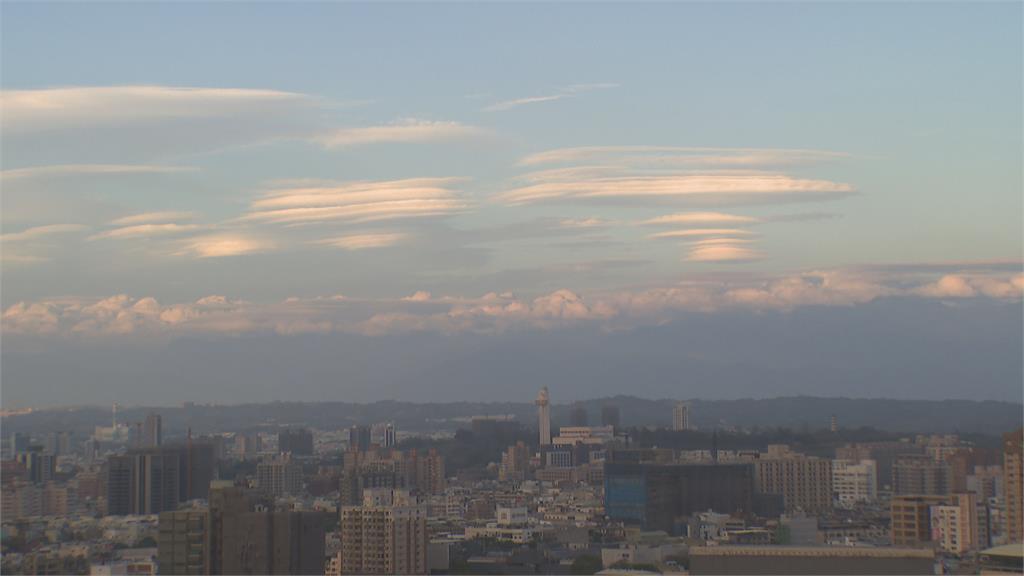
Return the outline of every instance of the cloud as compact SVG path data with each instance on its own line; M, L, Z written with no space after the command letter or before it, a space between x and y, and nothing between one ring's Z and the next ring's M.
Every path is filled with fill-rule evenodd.
M404 218L451 215L465 210L469 205L450 187L463 180L459 178L415 178L406 180L341 182L326 186L281 189L270 191L251 203L249 212L239 219L245 221L285 224L305 224L336 221L355 223Z
M321 244L349 250L358 250L387 247L395 245L402 242L408 238L408 235L404 233L370 233L366 234L357 234L324 239L316 242L317 244Z
M648 237L653 239L672 238L718 237L724 237L747 236L754 234L749 231L741 229L709 228L711 229L693 229L677 230L655 233Z
M153 165L137 164L66 164L62 165L34 166L0 171L0 178L7 180L25 180L34 178L85 175L157 174L166 173L194 172L198 168L187 166Z
M110 222L111 225L120 226L126 226L142 224L153 224L171 222L179 220L189 220L194 218L196 214L194 212L182 211L159 211L157 212L148 212L122 217L114 220Z
M242 233L217 233L190 238L182 243L182 247L176 255L191 255L201 258L212 258L245 255L266 252L275 249L274 243L264 238Z
M695 262L747 262L756 260L761 258L761 254L745 246L734 244L721 244L717 245L698 245L691 248L685 260Z
M356 128L345 128L325 134L316 139L327 148L346 147L378 143L417 143L435 141L448 141L476 137L486 133L480 128L451 121L446 122L411 119L405 119L388 125Z
M610 221L600 218L590 217L588 218L567 218L559 220L559 226L563 228L579 229L582 228L595 228L607 226Z
M519 161L520 166L590 162L604 162L612 161L637 166L655 167L690 166L699 165L717 167L758 166L779 166L815 163L849 157L845 153L829 151L801 149L760 148L693 147L637 145L633 146L596 146L561 148L528 155Z
M5 242L20 242L38 240L54 235L78 232L88 229L85 225L71 224L53 224L29 228L19 232L0 234L0 241Z
M572 201L600 199L629 200L686 200L727 203L752 203L820 199L850 194L854 191L850 185L821 179L798 178L782 174L756 172L736 173L709 173L698 174L650 175L626 175L615 177L592 178L568 182L548 182L515 188L498 195L498 200L513 204L519 204L543 201Z
M575 84L564 87L550 94L518 98L496 102L481 109L486 112L494 112L505 111L525 105L555 101L573 97L580 93L597 90L614 88L618 87L618 84L610 83L592 83L588 84Z
M712 225L739 225L756 223L760 221L758 218L714 212L688 212L665 215L643 221L641 224L650 226L669 225L699 225L703 226Z
M272 90L225 88L178 87L134 85L101 87L71 87L25 90L0 90L0 106L4 111L0 126L7 133L23 133L136 122L147 122L186 118L208 118L218 116L236 116L257 111L311 103L312 99L302 94Z
M505 111L522 105L560 100L564 98L570 97L570 94L565 93L561 94L555 94L543 96L526 97L502 101L486 106L482 111L490 112Z
M181 234L194 231L200 228L198 225L190 224L162 223L164 224L140 224L118 228L93 235L88 240L111 239L144 238Z
M1007 278L1003 278L988 276L971 276L960 274L949 274L942 277L934 282L923 285L913 290L915 294L931 298L946 299L972 298L980 294L992 298L1009 298L1018 297L1024 289L1024 274L1020 274Z
M518 298L510 293L490 293L478 298L436 297L423 290L400 300L363 300L339 297L290 298L283 303L257 304L213 295L190 303L163 305L153 298L132 298L123 294L100 300L69 298L17 303L4 310L2 320L3 333L88 337L105 335L218 333L229 334L268 332L283 334L342 332L376 335L415 331L490 333L518 329L541 329L580 324L619 329L665 323L677 312L694 312L790 310L806 306L854 306L885 297L974 298L1020 301L1024 292L1024 275L959 275L908 286L899 278L865 275L849 270L810 271L781 277L689 281L666 287L598 293L586 296L564 288L532 298ZM717 248L725 244L703 244L696 247Z

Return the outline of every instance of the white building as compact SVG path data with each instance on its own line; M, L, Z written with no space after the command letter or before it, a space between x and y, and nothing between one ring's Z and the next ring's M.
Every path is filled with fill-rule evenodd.
M959 493L952 496L951 505L938 505L930 507L930 515L932 534L932 538L944 552L959 555L977 547L978 522L977 517L975 495L970 493Z
M680 401L675 404L673 412L673 430L680 431L690 429L689 412L689 403Z
M551 444L551 433L550 402L548 389L545 385L539 393L535 403L538 408L539 443L542 446Z
M849 508L858 503L870 502L877 499L877 466L874 460L840 460L832 461L832 485L840 506Z

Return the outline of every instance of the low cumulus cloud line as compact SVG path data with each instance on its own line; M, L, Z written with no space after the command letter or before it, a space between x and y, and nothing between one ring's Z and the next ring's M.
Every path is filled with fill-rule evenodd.
M102 300L66 299L17 302L2 312L3 333L84 337L133 334L184 334L202 332L229 334L268 332L281 334L345 332L373 335L416 331L485 333L514 329L546 329L586 322L621 328L663 323L672 313L689 311L714 312L722 310L789 310L805 306L853 306L892 296L949 299L984 298L1019 302L1024 294L1024 274L1006 275L950 274L908 286L898 277L863 276L846 270L828 270L759 279L686 282L667 287L600 293L585 297L565 288L527 300L508 293L489 293L479 298L435 297L423 290L401 300L354 300L336 297L290 298L283 303L255 304L213 295L190 303L165 305L150 297L136 299L123 294ZM707 258L731 259L742 254L722 251L706 254Z

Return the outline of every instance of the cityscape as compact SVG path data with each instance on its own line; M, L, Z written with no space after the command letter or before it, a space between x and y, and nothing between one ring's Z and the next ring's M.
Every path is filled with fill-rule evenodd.
M69 430L46 430L61 420L29 424L36 432L12 432L3 445L3 573L48 574L602 574L847 573L857 574L1012 573L1021 569L1024 428L993 434L902 434L866 427L848 427L834 415L822 415L814 427L757 429L721 423L708 431L697 425L696 402L662 402L670 426L625 425L617 398L561 406L560 421L552 418L552 390L544 386L534 399L534 419L523 421L508 413L427 419L415 430L404 430L391 421L317 430L277 421L253 421L241 429L196 431L165 426L161 410L109 410L110 422ZM172 410L186 416L205 407L189 404ZM7 415L8 422L33 414Z
M1024 574L1024 2L365 2L88 2L0 0L0 574L127 576L188 575L974 575Z

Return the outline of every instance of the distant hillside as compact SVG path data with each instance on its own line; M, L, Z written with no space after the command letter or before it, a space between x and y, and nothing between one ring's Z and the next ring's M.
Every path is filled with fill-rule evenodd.
M960 400L930 401L801 397L712 401L691 400L691 419L700 430L721 427L783 427L814 430L827 427L834 413L841 428L871 427L886 431L910 433L923 432L998 434L1020 427L1024 418L1021 404L993 401L980 402ZM189 425L196 434L288 425L301 425L324 429L336 429L359 423L394 421L403 430L454 429L467 426L466 419L475 415L512 415L526 426L534 426L536 410L532 403L416 403L388 401L363 404L339 402L251 404L245 405L196 405L155 408L163 417L167 435L181 435ZM88 435L96 425L109 425L112 416L108 408L80 407L45 410L3 418L3 435L22 431L39 434L55 430L71 430ZM599 424L602 405L618 405L623 426L668 426L671 422L673 399L654 400L625 396L584 401L591 424ZM119 409L119 422L141 421L151 409L143 406ZM555 404L551 413L556 425L568 425L570 406Z

